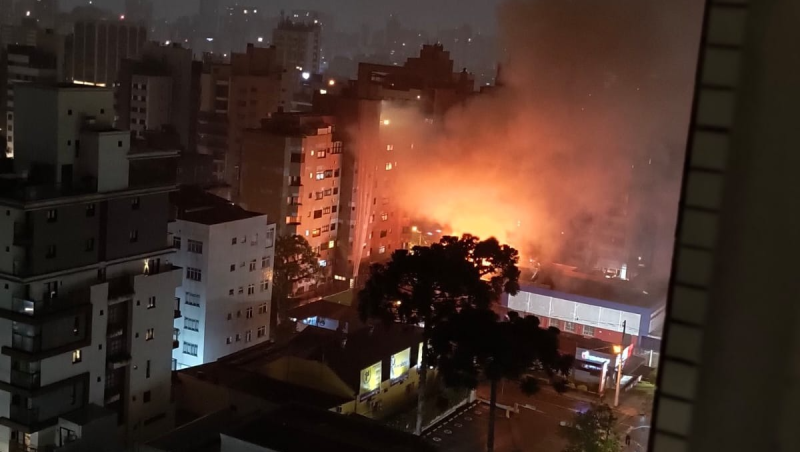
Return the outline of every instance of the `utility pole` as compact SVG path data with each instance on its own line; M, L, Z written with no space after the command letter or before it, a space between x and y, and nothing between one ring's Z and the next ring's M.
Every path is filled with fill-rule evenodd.
M616 386L614 403L614 407L618 407L619 403L620 388L622 375L622 370L623 366L622 357L626 347L625 343L626 327L626 321L623 321L622 340L620 347L620 351L617 357L617 368Z

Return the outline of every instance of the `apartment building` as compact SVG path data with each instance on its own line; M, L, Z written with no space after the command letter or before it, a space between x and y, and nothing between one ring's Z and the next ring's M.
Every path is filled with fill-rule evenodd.
M242 205L249 210L266 213L268 217L276 219L278 235L301 234L319 255L320 263L326 270L325 280L332 278L332 269L337 245L341 168L341 142L335 140L333 133L333 119L330 117L299 113L276 114L259 129L252 129L245 132L242 147L242 177L240 188ZM300 286L296 289L301 293L308 290L310 286Z
M222 357L254 345L268 341L274 255L275 225L267 222L267 215L247 211L219 197L194 189L183 189L173 195L172 203L176 218L169 225L170 236L177 252L174 262L187 269L180 287L176 290L175 300L181 307L182 317L175 320L175 334L181 345L173 351L173 371L215 361Z
M0 60L4 66L0 71L0 110L3 114L5 126L0 129L4 129L6 140L6 153L9 157L13 156L14 150L14 86L21 83L42 82L57 82L59 75L58 58L57 54L51 52L45 47L40 47L16 45L9 45L4 49L0 50Z
M243 167L241 163L242 145L242 136L245 129L260 127L262 121L269 118L273 113L290 108L293 91L295 84L291 78L296 72L287 72L279 65L275 47L259 48L249 44L245 53L233 53L231 57L231 73L228 96L228 152L226 156L226 181L231 190L231 199L236 202L239 198L240 180Z
M320 39L322 28L318 19L293 17L291 18L283 18L273 32L272 40L277 49L280 63L284 68L297 70L311 74L320 74L321 50L321 43Z
M173 168L176 154L130 150L129 133L111 128L113 97L111 90L72 85L43 86L28 84L17 87L17 137L16 174L5 175L0 191L0 224L6 252L0 260L0 341L0 451L45 450L67 447L71 450L111 450L119 444L150 438L172 428L170 357L173 345L174 294L182 271L171 264L174 249L167 241L168 197L174 186L174 176L153 169Z
M68 80L83 84L105 87L112 87L117 81L122 59L138 57L147 39L147 28L140 23L124 19L124 15L117 19L83 19L76 22L74 26L74 33L67 38L66 49L66 76Z

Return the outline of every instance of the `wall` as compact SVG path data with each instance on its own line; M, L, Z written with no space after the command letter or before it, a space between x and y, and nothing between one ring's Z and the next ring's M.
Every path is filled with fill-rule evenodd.
M528 292L521 291L516 295L509 295L507 305L509 309L590 326L620 332L622 331L623 321L626 321L626 333L636 336L649 333L649 327L650 315L649 310L632 306L628 307L619 303L610 302L579 297L580 301L573 301L568 299Z
M106 259L111 260L126 256L135 255L158 250L165 249L166 233L165 227L169 214L169 202L167 193L158 193L139 196L133 196L111 199L105 203L107 210L105 214L108 222L106 226ZM138 238L137 242L131 242L130 234L133 230L138 230ZM133 209L133 203L136 198L140 199L138 209Z

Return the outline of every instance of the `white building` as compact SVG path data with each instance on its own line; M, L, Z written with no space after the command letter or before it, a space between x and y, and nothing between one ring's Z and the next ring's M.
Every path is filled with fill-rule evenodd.
M168 227L177 252L175 263L188 269L181 285L174 296L181 307L183 317L175 320L175 330L181 346L173 351L173 369L180 369L215 361L221 357L269 340L270 309L274 251L275 225L267 223L267 216L247 211L223 199L200 191L183 190L173 196L173 204L177 209L176 220Z
M5 178L0 194L0 236L6 237L6 253L0 257L0 452L54 449L72 443L69 450L115 450L116 444L149 439L173 428L170 357L173 344L174 292L180 281L181 270L169 264L174 251L167 239L169 191L174 190L174 180L142 186L130 183L148 162L146 151L130 161L129 134L110 128L113 100L111 90L64 85L58 86L17 86L17 157L20 163L16 178Z

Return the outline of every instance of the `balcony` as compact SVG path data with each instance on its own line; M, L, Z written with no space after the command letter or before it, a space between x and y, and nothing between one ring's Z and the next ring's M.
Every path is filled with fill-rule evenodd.
M14 386L26 389L38 389L40 386L40 372L31 372L11 369L10 384Z
M175 302L174 311L174 319L177 319L182 317L180 306L180 299L176 298Z
M302 222L302 218L298 216L287 216L286 219L286 224L292 226L296 226L301 224Z
M179 339L180 333L180 329L174 328L173 333L173 349L177 349L179 347L180 343Z
M107 367L114 370L124 367L128 366L131 362L131 358L130 354L125 352L121 353L118 353L107 358Z
M132 297L135 293L133 279L134 278L129 275L115 278L108 281L108 299L109 301L122 299Z

